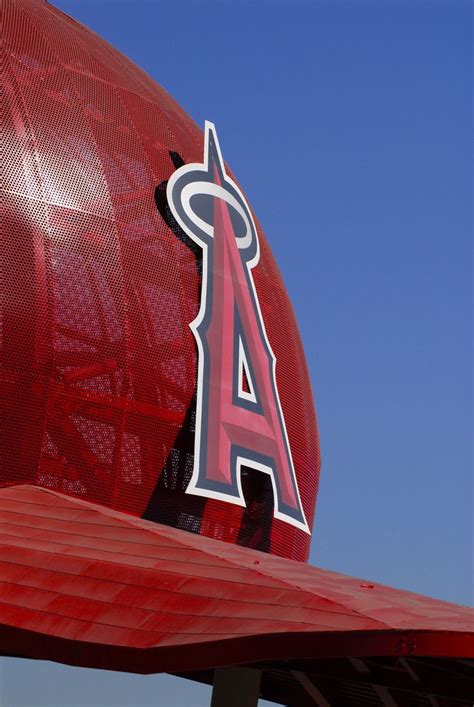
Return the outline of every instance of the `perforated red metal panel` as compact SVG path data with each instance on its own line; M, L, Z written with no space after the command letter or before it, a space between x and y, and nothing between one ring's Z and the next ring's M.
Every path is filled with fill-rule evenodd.
M246 494L247 509L184 493L192 471L196 380L196 344L189 326L199 308L201 253L171 228L164 187L178 164L203 161L203 133L169 95L131 62L84 27L41 0L4 0L2 24L5 58L2 80L4 89L2 191L3 209L1 307L0 414L2 433L0 452L0 485L35 484L176 527L300 560L308 559L310 536L273 517L271 487L255 473ZM261 258L253 273L267 333L277 360L276 376L305 515L312 522L319 477L319 444L309 379L294 316L278 270L260 227Z

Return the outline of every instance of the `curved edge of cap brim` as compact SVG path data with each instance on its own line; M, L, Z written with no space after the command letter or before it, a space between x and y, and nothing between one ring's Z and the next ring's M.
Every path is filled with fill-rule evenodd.
M357 579L143 520L46 489L24 485L0 489L0 583L0 653L49 660L72 665L138 673L179 672L272 661L365 656L417 656L474 658L474 610Z

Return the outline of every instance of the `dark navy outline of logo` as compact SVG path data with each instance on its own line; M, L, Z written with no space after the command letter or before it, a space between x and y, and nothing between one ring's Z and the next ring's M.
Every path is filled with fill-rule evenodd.
M181 165L170 177L167 187L167 198L169 206L176 220L188 236L203 249L200 309L196 317L189 325L198 346L198 362L194 459L193 472L185 493L221 500L244 507L246 506L241 483L241 467L245 466L269 474L273 488L274 508L273 516L311 535L302 504L276 380L276 359L268 339L251 270L257 265L260 255L258 236L254 221L246 200L238 186L227 174L214 123L205 121L204 162ZM205 339L201 335L201 330L206 330L212 307L212 288L209 281L209 248L212 248L213 236L212 214L205 220L192 209L191 200L202 195L222 199L235 210L245 226L244 236L235 236L239 249L248 251L244 268L252 298L263 343L271 360L271 379L274 397L277 403L280 426L282 431L292 480L298 505L297 511L285 504L286 512L280 506L276 485L278 481L272 460L254 451L231 445L231 473L233 481L233 493L229 493L229 484L210 483L201 472L201 468L205 468L205 449L200 449L203 436L203 394L205 377L209 375L209 353ZM235 388L233 392L233 402L256 412L259 405L258 392L255 387L249 394L242 395L240 389L236 400ZM215 184L213 170L216 166L222 185ZM245 343L239 336L239 345L246 357ZM251 368L247 368L252 380L251 386L256 384ZM251 365L247 356L247 366Z

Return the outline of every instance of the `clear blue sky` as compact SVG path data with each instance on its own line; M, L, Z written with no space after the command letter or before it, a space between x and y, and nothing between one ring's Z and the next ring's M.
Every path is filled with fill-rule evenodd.
M206 118L216 122L224 154L258 214L281 269L297 315L313 383L320 428L323 464L311 560L316 565L453 601L470 604L473 592L471 319L472 155L472 5L470 1L296 0L56 0L56 5L92 28L139 64L168 89L201 126ZM144 678L3 660L3 696L7 707L123 707L197 707L207 704L207 689L162 676Z

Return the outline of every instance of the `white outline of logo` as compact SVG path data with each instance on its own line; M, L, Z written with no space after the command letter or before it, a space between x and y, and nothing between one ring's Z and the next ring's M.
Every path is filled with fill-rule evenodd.
M214 124L209 121L205 121L204 162L183 165L174 172L168 181L167 190L168 203L177 222L187 235L202 248L202 280L200 309L197 316L189 325L198 346L198 362L194 462L192 477L186 489L186 493L227 502L244 507L246 506L241 484L241 467L244 466L270 474L273 490L274 504L274 517L311 535L302 504L284 417L276 380L276 358L269 342L252 273L260 258L260 249L257 231L248 203L238 186L226 172L221 150ZM252 242L252 230L255 235L256 243L256 251L254 257L246 262L254 300L265 342L271 357L273 385L285 441L288 452L290 467L299 506L304 522L294 518L279 510L278 505L278 497L273 468L254 460L237 455L237 484L239 497L210 489L198 487L202 423L204 358L203 342L199 334L199 328L205 317L207 310L208 272L208 246L182 219L173 201L173 189L178 179L188 172L202 172L207 174L209 170L209 145L211 133L215 144L224 178L236 191L246 206L251 223L241 206L228 191L221 186L204 181L193 181L184 187L181 194L181 203L186 216L208 236L213 237L213 226L203 221L191 208L192 196L206 194L222 199L236 210L245 223L246 231L243 237L236 237L238 248L247 248Z

